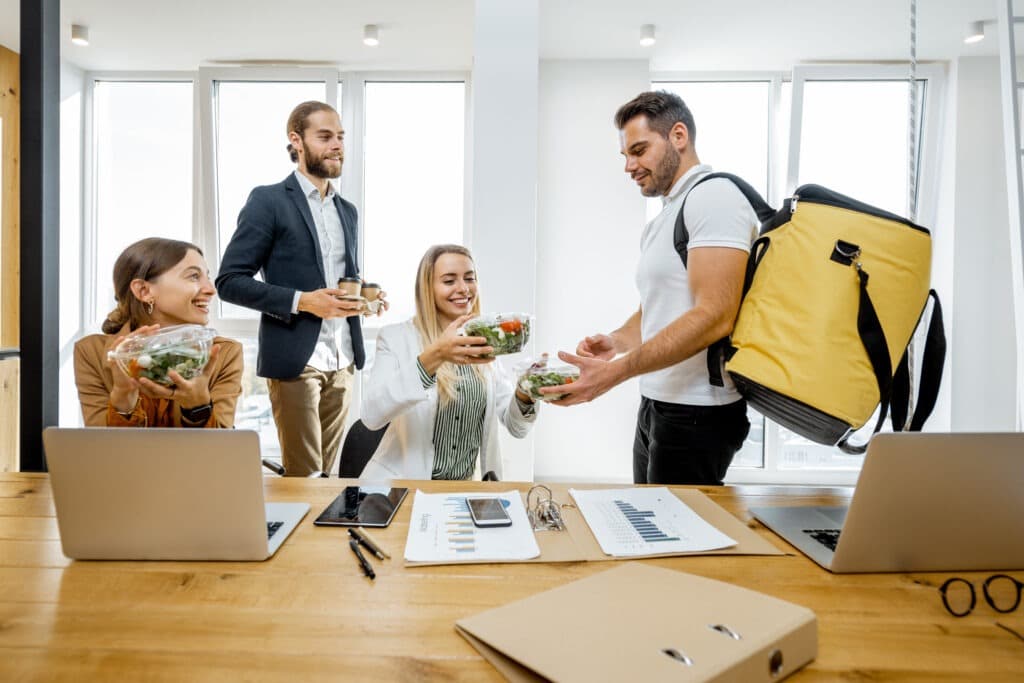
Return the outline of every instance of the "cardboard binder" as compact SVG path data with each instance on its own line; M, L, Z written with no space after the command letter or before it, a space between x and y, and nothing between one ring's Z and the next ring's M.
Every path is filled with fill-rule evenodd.
M637 563L630 563L456 622L456 630L510 681L646 681L755 683L781 680L813 660L817 653L817 621L811 610L764 594L719 581Z
M517 562L568 562L621 560L626 558L605 555L578 508L574 506L566 485L549 484L556 502L570 504L563 507L561 511L566 527L566 531L535 531L535 537L541 552L539 557ZM670 488L671 492L707 522L736 541L736 545L723 549L685 553L673 553L642 555L628 559L640 559L651 557L694 555L783 555L786 554L696 488ZM473 560L426 562L417 562L405 560L405 566L425 566L443 564L494 563L493 560ZM595 486L580 486L576 488L607 488Z

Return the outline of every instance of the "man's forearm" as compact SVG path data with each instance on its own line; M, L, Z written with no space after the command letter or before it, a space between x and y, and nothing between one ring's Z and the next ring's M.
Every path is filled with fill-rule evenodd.
M662 369L686 360L731 332L731 325L707 310L697 307L688 311L654 336L617 361L621 365L625 379Z

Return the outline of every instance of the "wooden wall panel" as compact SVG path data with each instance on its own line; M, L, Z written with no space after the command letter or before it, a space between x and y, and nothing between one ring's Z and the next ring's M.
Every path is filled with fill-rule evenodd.
M0 118L2 122L2 137L0 141L0 156L2 163L0 170L0 261L0 348L13 348L19 345L20 247L19 217L20 213L20 164L20 64L19 55L0 45Z
M0 472L14 472L19 471L19 458L18 458L20 423L19 407L20 361L16 358L0 359Z

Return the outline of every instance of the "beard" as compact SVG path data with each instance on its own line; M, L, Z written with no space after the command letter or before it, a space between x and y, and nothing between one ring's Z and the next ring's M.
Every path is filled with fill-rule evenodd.
M669 146L655 168L651 172L651 184L646 188L641 189L642 194L649 197L666 196L671 189L681 162L680 153L674 148Z
M308 147L304 145L306 154L306 169L310 174L317 178L332 179L340 177L345 154L341 153L339 156L337 169L335 170L327 166L326 162L327 158L325 155L319 156L313 156Z

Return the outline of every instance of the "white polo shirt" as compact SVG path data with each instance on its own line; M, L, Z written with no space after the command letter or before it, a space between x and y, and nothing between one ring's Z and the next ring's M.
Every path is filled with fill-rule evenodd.
M644 343L693 307L693 297L690 289L687 270L674 246L674 229L678 211L685 197L685 220L689 235L690 259L694 250L703 247L728 247L748 252L760 226L755 212L740 190L726 178L713 179L702 184L687 196L696 181L712 171L709 165L697 165L689 170L679 179L665 198L662 212L646 225L641 238L641 252L636 276L641 302L641 337ZM693 405L725 405L739 400L740 395L727 373L723 373L724 388L710 385L707 367L707 351L702 350L690 358L664 369L641 375L639 381L642 396L664 402Z

